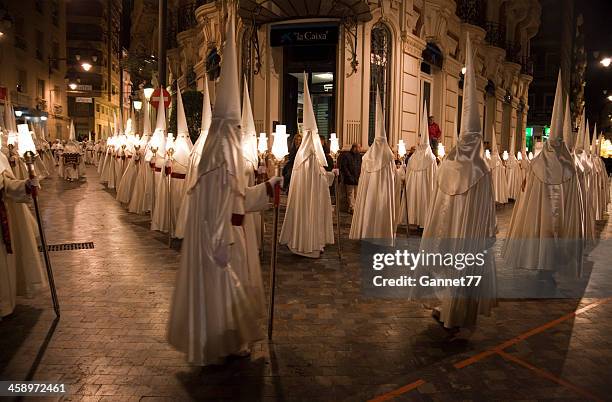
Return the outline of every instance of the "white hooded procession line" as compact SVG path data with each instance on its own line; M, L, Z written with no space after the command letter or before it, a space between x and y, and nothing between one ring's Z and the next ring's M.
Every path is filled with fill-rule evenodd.
M494 125L492 128L492 137L491 141L492 147L490 160L488 160L491 171L493 180L494 196L496 203L504 204L508 202L508 186L506 174L502 159L501 159L497 145L497 139Z

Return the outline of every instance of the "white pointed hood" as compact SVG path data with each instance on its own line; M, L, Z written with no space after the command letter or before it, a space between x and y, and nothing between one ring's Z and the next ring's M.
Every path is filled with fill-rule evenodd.
M502 161L499 152L497 144L497 139L494 124L493 125L492 130L491 151L491 155L490 168L493 169L498 167L502 165Z
M378 171L394 160L394 156L392 151L388 144L385 128L385 124L384 115L382 109L381 99L379 90L377 88L376 97L375 126L375 140L363 156L362 161L362 169L368 172L373 172Z
M203 98L202 111L201 130L208 132L211 124L212 118L212 114L210 98L209 89L209 84L207 74L204 75Z
M215 106L209 131L198 167L198 171L196 179L209 172L225 166L230 175L234 176L238 182L238 191L244 191L246 184L244 173L241 145L241 122L240 99L236 50L235 27L235 16L232 10L226 21L225 43L221 60L221 69L219 83L217 84Z
M193 145L189 139L189 133L185 114L182 99L180 88L177 82L177 136L174 142L174 153L173 158L175 162L174 165L174 171L181 173L186 173L189 161L189 157Z
M466 71L464 83L464 92L462 116L460 136L456 147L450 151L448 155L439 166L437 179L440 190L449 195L463 194L474 185L485 175L490 171L482 155L482 134L478 102L479 95L476 86L471 40L468 33L466 40Z
M304 93L303 97L304 101L303 112L303 139L296 155L293 170L297 169L313 154L315 155L321 166L326 167L327 163L319 135L311 99L309 91L307 74L304 72Z
M188 145L190 150L193 145L189 135L189 131L186 117L183 104L181 91L177 80L177 139L183 137Z
M574 136L572 128L571 119L570 107L569 102L569 97L567 97L565 103L564 115L563 128L563 139L566 145L571 153L574 149Z
M165 158L166 148L166 125L165 108L163 102L160 102L159 105L157 115L155 131L153 133L149 142L149 150L144 159L148 161L151 160L152 154L151 148L157 148L156 158L158 161Z
M564 105L562 93L562 89L561 72L559 72L551 122L550 137L543 146L541 151L535 156L531 163L532 171L538 180L549 185L559 185L571 179L575 173L575 167L573 158L563 140L563 135L564 121L563 114Z
M597 141L597 126L595 122L594 127L591 141L590 154L592 155L596 155Z
M255 169L258 165L257 136L251 105L247 83L246 76L244 79L244 84L242 108L242 152L245 159L246 159Z
M150 137L151 133L150 111L149 101L148 101L145 96L143 103L144 114L143 112L143 136L145 136Z
M76 141L76 138L74 124L73 120L72 119L70 123L69 136L69 141Z
M436 163L436 158L431 148L429 140L428 122L428 113L427 106L424 102L422 113L419 143L416 150L408 160L407 169L409 171L422 171L431 168Z

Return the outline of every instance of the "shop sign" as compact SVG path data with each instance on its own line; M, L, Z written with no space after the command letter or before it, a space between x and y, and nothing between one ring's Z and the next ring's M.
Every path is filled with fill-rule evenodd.
M306 25L302 24L300 25L275 25L271 27L271 37L270 42L271 46L288 46L311 45L320 45L327 44L334 45L338 43L338 25L326 24Z

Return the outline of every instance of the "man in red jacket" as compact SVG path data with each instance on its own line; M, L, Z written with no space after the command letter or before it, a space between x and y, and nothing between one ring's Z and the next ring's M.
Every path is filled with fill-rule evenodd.
M430 143L434 154L437 155L437 150L438 144L441 138L441 131L438 125L434 120L434 116L428 116L428 127Z

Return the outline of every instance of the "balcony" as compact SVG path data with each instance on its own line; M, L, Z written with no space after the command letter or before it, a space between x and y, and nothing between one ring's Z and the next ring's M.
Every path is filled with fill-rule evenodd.
M485 28L486 32L485 41L488 45L493 46L504 49L505 39L505 27L499 23L490 21L485 21Z
M461 18L462 22L481 27L485 29L485 9L486 3L482 0L457 0L457 5L456 14Z
M22 92L17 92L19 91L12 90L10 93L12 103L16 105L17 106L27 107L31 107L32 103L32 97Z

